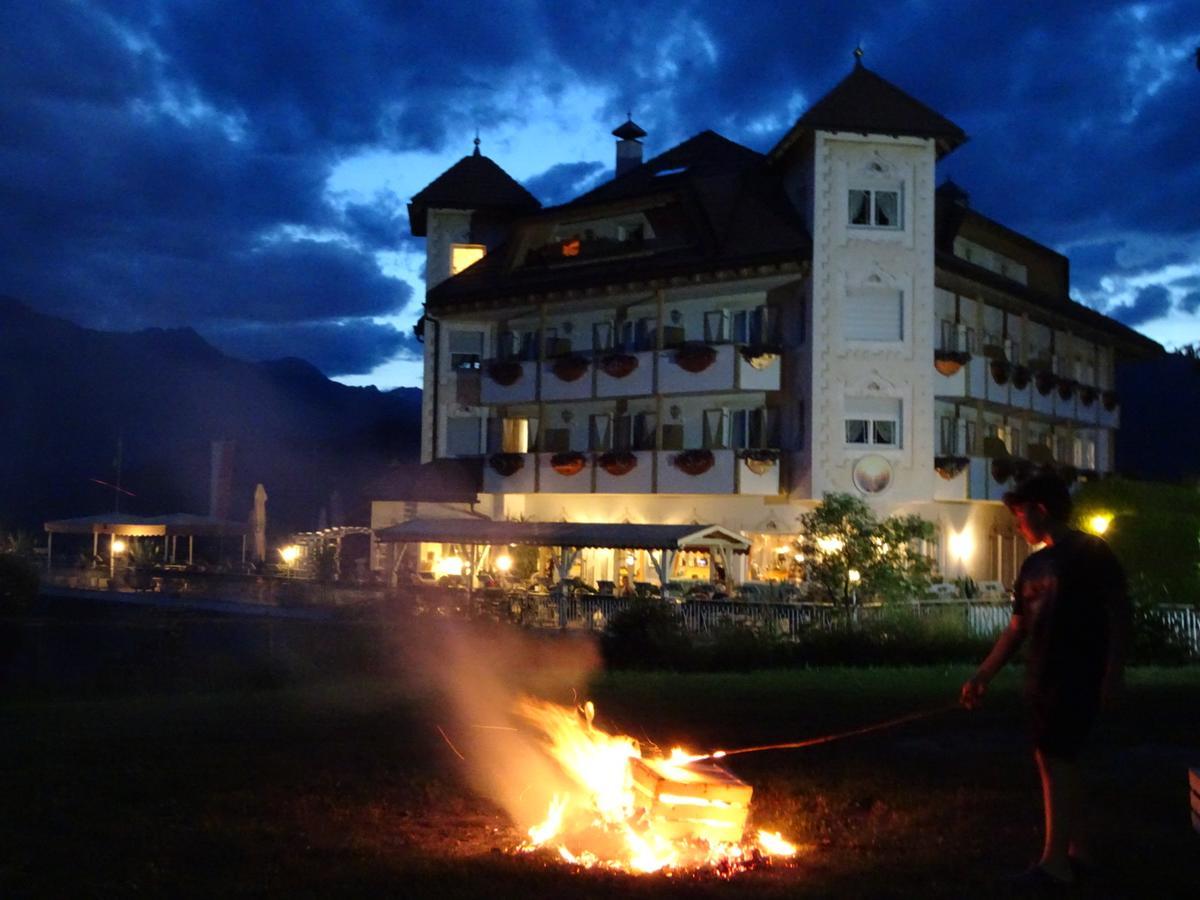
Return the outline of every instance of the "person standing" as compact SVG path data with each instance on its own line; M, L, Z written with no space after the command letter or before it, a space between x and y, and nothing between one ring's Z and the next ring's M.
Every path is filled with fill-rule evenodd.
M1105 541L1069 527L1071 500L1066 484L1054 474L1039 474L1018 486L1002 498L1025 541L1042 547L1026 559L1015 582L1013 612L1010 622L973 676L962 686L960 700L969 710L978 707L990 681L1022 645L1026 645L1025 692L1031 718L1035 757L1041 781L1045 819L1045 841L1040 861L1017 880L1033 886L1069 884L1091 862L1086 845L1086 825L1082 792L1083 756L1092 727L1102 708L1113 701L1120 688L1132 617L1123 570Z

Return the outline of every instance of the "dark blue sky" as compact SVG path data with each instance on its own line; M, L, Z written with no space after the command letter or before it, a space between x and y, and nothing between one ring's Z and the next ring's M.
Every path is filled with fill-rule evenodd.
M1074 295L1170 345L1200 340L1200 17L1194 2L1108 3L884 2L796 4L780 12L776 3L608 2L537 3L381 2L294 3L10 0L0 5L0 292L86 325L114 329L191 325L223 349L253 359L297 354L351 383L417 383L410 326L418 313L423 247L409 236L404 203L469 149L477 126L486 152L546 202L555 202L609 174L613 157L611 130L632 108L652 155L707 127L763 151L848 70L860 41L868 66L957 122L972 138L940 167L968 190L978 210L1071 255Z

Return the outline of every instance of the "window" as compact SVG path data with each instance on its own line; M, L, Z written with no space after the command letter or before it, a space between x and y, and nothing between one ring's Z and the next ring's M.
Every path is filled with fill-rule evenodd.
M486 253L486 246L478 244L460 244L456 243L451 245L450 275L455 275L482 259Z
M729 339L730 317L728 310L712 310L704 313L704 339L707 344L727 343Z
M764 407L733 411L730 417L730 439L729 446L738 449L775 449L779 447L778 418L775 409Z
M967 421L965 425L965 444L964 448L966 455L977 455L977 423L973 421Z
M614 328L613 323L609 322L598 322L593 324L592 329L592 346L594 351L599 352L609 351L613 348Z
M589 449L593 451L604 452L612 449L612 417L608 414L594 414L589 417Z
M632 449L632 419L629 414L615 416L612 421L612 449L620 451L627 451Z
M446 439L446 451L448 456L471 456L478 455L481 451L482 419L477 417L452 417L447 420Z
M842 325L844 338L849 341L878 342L898 342L903 340L903 295L901 291L879 288L854 288L848 292L842 314Z
M849 205L848 220L850 225L860 227L895 229L900 229L903 225L902 221L899 190L895 189L882 190L878 189L850 189L849 194Z
M451 331L449 335L450 367L452 371L466 371L479 370L483 346L483 333L476 331Z
M753 309L736 311L732 318L732 338L735 342L745 344L772 344L777 342L778 332L776 311L773 307L759 306Z
M955 418L951 416L942 416L940 419L940 429L939 454L946 456L956 455L956 441L957 427Z
M526 418L503 418L502 423L501 451L507 453L528 453L530 448L530 420Z
M703 411L703 423L702 446L706 449L714 449L725 448L728 444L727 424L729 417L724 409L711 409Z
M891 398L847 397L845 403L845 441L847 445L863 446L900 447L900 400Z
M657 417L653 412L640 412L634 416L634 432L633 437L635 450L653 450L656 446Z

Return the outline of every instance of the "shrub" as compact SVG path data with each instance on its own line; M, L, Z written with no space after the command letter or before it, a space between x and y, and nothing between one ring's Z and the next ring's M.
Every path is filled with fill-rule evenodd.
M1164 588L1139 575L1131 579L1129 591L1133 609L1133 630L1129 652L1130 662L1140 664L1177 665L1192 661L1193 653L1187 639L1170 626L1163 617L1159 608L1168 598Z
M601 647L606 663L612 668L650 669L661 668L676 669L686 665L691 649L691 642L682 621L671 604L652 599L646 599L634 603L611 618L602 637Z
M39 585L39 574L35 564L21 556L10 553L0 553L0 615L24 614L33 608L38 595Z

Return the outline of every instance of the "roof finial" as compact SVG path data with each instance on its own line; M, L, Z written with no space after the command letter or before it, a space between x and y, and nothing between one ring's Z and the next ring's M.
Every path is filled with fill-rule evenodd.
M473 156L481 156L479 131L476 127L474 142L474 149Z
M860 42L853 52L856 67L860 67L863 65L862 61L864 53Z

